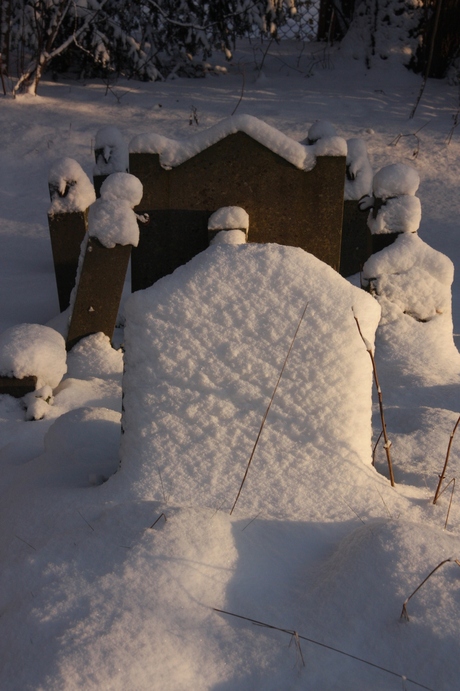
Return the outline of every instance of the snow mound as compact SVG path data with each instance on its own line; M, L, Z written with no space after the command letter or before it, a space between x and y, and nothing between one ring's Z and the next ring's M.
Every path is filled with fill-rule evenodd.
M5 376L21 378L28 376L37 376L36 388L39 389L47 385L53 388L57 387L67 370L65 342L62 336L56 331L49 327L36 324L19 324L8 329L0 335L0 375Z
M418 172L410 166L400 163L395 163L384 167L377 172L374 176L373 183L374 196L381 199L387 199L390 197L395 197L401 195L415 195L420 183L420 178Z
M328 144L323 144L319 150L312 146L305 146L287 136L255 117L248 115L237 115L226 119L204 131L196 134L184 140L173 140L154 133L138 135L131 140L129 147L130 153L159 153L161 165L165 167L175 167L231 134L238 132L243 132L288 161L296 167L307 171L314 168L317 155L346 155L346 144L344 140L336 141L341 138L331 137L333 141Z
M301 249L274 245L213 246L150 288L132 295L126 303L124 398L121 477L138 497L161 499L165 493L173 502L232 507L262 420L303 311L308 305L269 415L239 505L244 511L264 511L268 514L302 516L310 502L315 473L331 473L337 464L363 467L371 461L371 363L353 317L355 313L370 344L379 318L378 302L340 277L335 271Z
M85 211L96 199L95 191L93 185L86 174L83 170L78 162L70 158L64 158L57 161L50 169L48 179L52 201L48 211L49 215L60 213L68 213L81 211Z
M115 126L106 126L98 130L95 140L95 151L96 163L93 169L93 175L108 175L118 172L127 172L129 169L129 152L128 147L120 131Z
M460 607L459 566L454 563L446 563L424 584L407 605L409 622L400 619L403 603L437 565L445 559L458 558L458 537L438 529L405 521L388 520L368 523L351 532L316 572L316 587L311 588L308 598L309 630L314 631L316 639L323 640L327 637L330 644L347 651L360 650L360 656L368 660L379 660L380 665L434 689L455 688L458 683L450 662L451 656L459 654L457 628ZM336 688L337 676L324 667L322 680L323 688ZM428 629L433 633L430 654L424 657L420 655ZM372 684L360 687L343 679L340 688L377 688ZM382 632L378 638L374 635L376 630ZM331 640L331 631L337 632ZM432 664L436 659L436 670Z
M138 205L142 198L143 190L142 183L134 176L127 173L114 173L105 180L101 187L101 196L90 209L88 220L88 226L89 236L97 238L106 248L113 248L116 244L137 246L139 241L139 230L136 215L133 210L134 206Z
M211 215L208 222L208 230L227 230L238 229L247 231L249 227L249 216L245 210L240 207L232 206L228 207L222 207Z
M417 234L402 233L393 244L369 258L363 269L363 277L382 307L382 318L379 330L380 357L389 362L393 362L401 377L409 376L414 384L423 382L427 384L446 382L460 373L460 356L453 342L453 328L451 312L451 286L453 279L453 265L449 258L428 246Z

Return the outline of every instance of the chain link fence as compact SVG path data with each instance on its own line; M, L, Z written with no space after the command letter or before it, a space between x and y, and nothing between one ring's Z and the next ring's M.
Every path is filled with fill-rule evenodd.
M288 39L308 42L318 40L318 32L321 0L299 0L297 3L297 10L296 14L289 18L284 25L278 28L277 35L280 40L284 40Z

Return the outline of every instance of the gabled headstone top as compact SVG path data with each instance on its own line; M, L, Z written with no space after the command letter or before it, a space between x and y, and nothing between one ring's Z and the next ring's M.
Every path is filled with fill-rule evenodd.
M240 132L244 133L283 158L297 168L306 171L312 170L315 166L317 156L346 156L347 148L345 140L339 137L327 137L321 140L316 144L309 146L304 145L292 139L273 127L253 116L247 115L237 115L224 120L211 127L184 140L174 140L155 133L149 133L136 136L131 140L129 148L130 153L158 153L162 167L176 167L228 136Z

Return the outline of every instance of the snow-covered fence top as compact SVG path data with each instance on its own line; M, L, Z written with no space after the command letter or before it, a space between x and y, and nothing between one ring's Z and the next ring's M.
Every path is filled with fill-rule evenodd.
M136 136L130 143L130 172L140 179L144 188L143 201L136 211L148 214L150 221L141 228L139 246L132 253L132 290L144 289L208 247L208 219L218 208L232 206L244 208L250 217L249 242L274 243L301 247L338 270L340 262L344 186L347 147L345 140L335 136L322 138L312 145L301 144L251 115L233 116L185 140L172 140L155 133Z
M273 127L253 116L243 114L230 117L205 130L183 140L174 140L155 133L149 133L136 136L131 141L129 147L130 153L152 153L159 154L161 165L167 167L176 167L191 158L230 135L242 132L272 151L299 169L309 171L314 168L316 161L316 156L347 156L347 145L345 140L337 136L323 137L313 144L308 146L300 143L292 139Z

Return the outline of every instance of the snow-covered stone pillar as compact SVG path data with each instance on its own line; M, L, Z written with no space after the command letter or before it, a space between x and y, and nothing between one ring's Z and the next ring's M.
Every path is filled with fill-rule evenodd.
M88 240L83 244L80 259L77 286L73 297L72 314L67 339L67 350L71 349L80 339L93 333L102 332L112 338L120 303L132 246L137 246L139 239L139 230L136 215L132 208L141 202L143 190L142 185L138 179L128 173L115 173L107 178L101 187L101 196L90 209L88 221Z
M95 193L92 183L81 167L74 159L64 158L57 161L50 169L48 181L51 200L51 205L48 212L48 220L60 309L61 313L69 306L71 292L74 287L81 245L87 229L87 216L88 208L95 200Z
M369 213L367 222L372 235L372 253L379 251L393 243L400 233L414 233L418 230L421 219L421 204L419 198L414 196L420 184L420 179L416 170L410 166L401 163L397 163L386 166L376 173L373 180L373 197L371 201L372 207Z
M97 131L94 148L95 152L95 164L93 170L93 181L97 197L99 198L102 184L108 176L116 172L120 172L125 173L129 172L129 154L128 147L120 131L115 126L106 126Z

